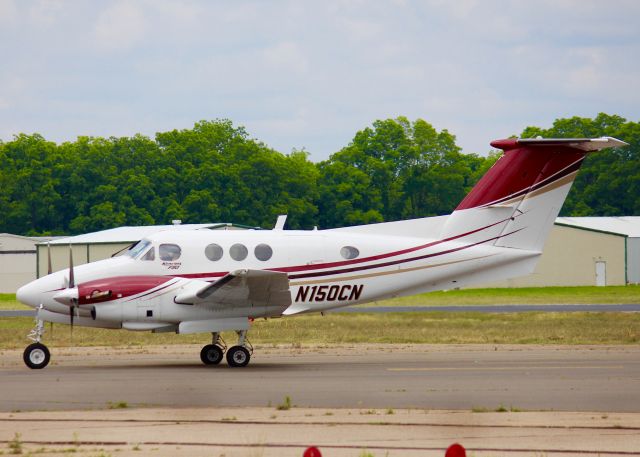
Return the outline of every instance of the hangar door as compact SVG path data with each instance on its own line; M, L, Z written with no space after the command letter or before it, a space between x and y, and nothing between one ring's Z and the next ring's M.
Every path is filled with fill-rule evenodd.
M595 265L596 286L606 286L606 262L602 261L597 261L596 260Z

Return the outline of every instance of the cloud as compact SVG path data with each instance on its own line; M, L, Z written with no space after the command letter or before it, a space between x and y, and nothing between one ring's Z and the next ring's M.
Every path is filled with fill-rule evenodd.
M146 20L146 16L139 3L124 1L119 1L114 3L100 13L95 24L94 31L96 42L99 48L110 50L126 50L133 47L142 41L146 34L149 26Z
M228 118L246 127L251 135L284 152L305 146L318 161L346 145L356 132L377 119L405 115L412 119L420 117L440 129L448 128L467 152L486 152L491 138L517 133L529 125L549 125L555 118L567 115L593 116L602 110L634 119L640 118L640 60L640 31L634 22L640 15L640 2L620 0L543 0L534 3L499 0L480 0L406 2L390 0L311 2L289 0L228 2L151 0L62 3L36 0L12 1L0 0L0 51L8 65L0 66L0 135L4 140L21 131L37 131L54 140L74 139L77 134L109 135L153 134L164 129L189 127L199 119Z

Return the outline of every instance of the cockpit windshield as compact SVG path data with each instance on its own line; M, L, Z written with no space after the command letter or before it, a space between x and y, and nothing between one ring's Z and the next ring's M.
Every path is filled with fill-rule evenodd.
M141 240L130 248L127 252L128 257L136 258L148 248L151 244L151 242L147 240Z

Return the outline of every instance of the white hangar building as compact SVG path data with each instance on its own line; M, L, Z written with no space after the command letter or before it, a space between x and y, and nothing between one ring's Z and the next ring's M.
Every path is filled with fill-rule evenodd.
M28 237L4 233L0 233L0 293L14 293L21 286L35 279L36 279L36 264L37 252L36 247L37 243L48 241L54 239L50 237Z
M558 217L545 246L544 252L533 275L476 286L481 287L531 287L640 284L640 216L627 217ZM47 273L48 244L50 246L53 272L69 267L69 246L72 245L74 262L77 265L106 258L151 234L163 230L200 229L221 230L258 228L224 223L121 227L72 237L49 239L0 234L0 293L14 293L22 285Z
M547 241L541 258L533 274L528 276L482 285L489 287L522 287L612 285L640 284L640 216L628 217L558 217Z

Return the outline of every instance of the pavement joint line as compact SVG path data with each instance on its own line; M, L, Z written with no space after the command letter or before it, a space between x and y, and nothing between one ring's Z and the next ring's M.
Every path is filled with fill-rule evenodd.
M28 422L32 423L43 422L73 422L120 423L132 424L130 423L165 425L198 424L252 425L295 425L299 426L310 425L317 426L321 425L334 426L338 425L357 426L395 426L402 427L406 426L419 427L446 427L469 428L492 428L525 429L594 430L606 430L639 431L640 427L632 427L619 425L611 426L582 426L558 425L479 424L433 423L395 422L378 421L372 422L361 422L347 421L343 422L333 421L322 422L314 421L305 422L295 421L262 421L240 420L226 420L188 419L184 420L170 419L85 419L81 420L73 418L0 418L0 422Z
M308 444L296 443L223 443L201 442L153 441L138 441L134 442L118 441L77 441L21 440L23 444L67 446L125 446L129 445L146 446L184 446L248 448L306 448ZM587 450L568 449L514 448L489 448L475 447L466 449L470 452L495 452L518 453L528 452L579 455L621 455L640 456L640 451ZM440 446L396 446L344 444L318 444L319 447L326 449L357 449L415 451L441 451L445 449ZM9 444L13 440L0 440L0 443Z
M600 366L526 366L504 367L428 367L386 368L387 371L401 372L424 371L485 371L490 370L497 371L530 370L542 370L565 369L624 369L624 365L613 365L609 366L604 365Z

